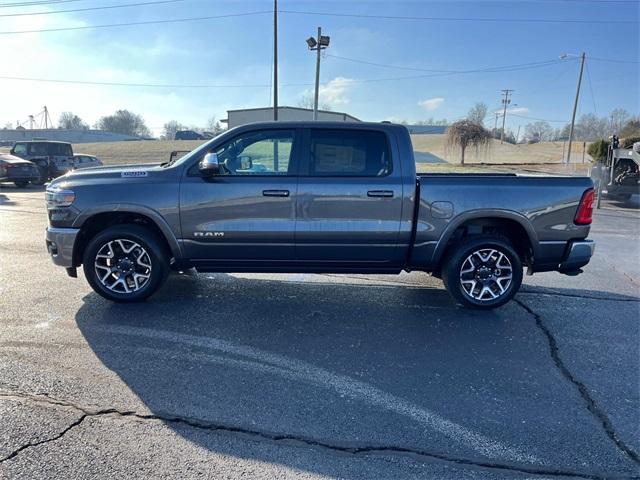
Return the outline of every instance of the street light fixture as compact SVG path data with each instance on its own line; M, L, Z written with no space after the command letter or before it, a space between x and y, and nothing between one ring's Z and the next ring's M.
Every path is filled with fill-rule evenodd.
M325 49L329 46L330 40L330 36L323 36L321 32L321 27L318 27L318 31L317 38L309 37L306 42L310 50L314 50L317 52L316 61L316 67L315 90L314 97L313 120L317 120L318 114L319 85L320 71L320 66L321 50Z

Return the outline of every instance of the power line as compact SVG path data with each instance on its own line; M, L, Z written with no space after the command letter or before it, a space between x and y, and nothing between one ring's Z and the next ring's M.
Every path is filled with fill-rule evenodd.
M271 84L161 84L139 83L111 82L56 79L38 78L2 75L1 74L0 79L18 81L26 81L50 83L73 84L108 86L137 87L160 88L191 88L196 89L219 88L271 88ZM425 78L462 74L499 72L523 70L534 68L544 67L564 62L567 60L554 60L550 61L533 62L521 64L509 65L494 67L487 67L479 69L459 71L452 71L448 73L387 78L353 79L354 83L363 83ZM309 86L313 83L289 83L280 85L285 87L302 86Z
M176 3L186 1L184 0L159 0L155 1L142 2L134 3L103 6L63 10L34 12L28 13L24 13L0 14L0 17L10 17L29 16L44 15L64 13L81 12L100 10L121 8L161 4Z
M606 20L568 19L550 19L528 18L511 19L507 18L492 18L486 17L482 18L464 17L436 17L414 16L400 16L344 13L328 12L317 12L293 10L279 10L284 13L304 15L325 16L360 18L399 20L426 21L448 21L457 22L461 21L480 22L531 23L557 23L562 24L566 23L579 24L608 24L612 23L619 24L638 24L638 21L630 20Z
M419 71L437 73L451 73L456 72L451 70L442 70L428 69L412 67L406 67L395 65L385 64L362 60L339 56L325 53L325 56L338 59L361 64L369 65L386 68L402 70Z
M106 86L140 87L149 88L187 88L196 89L219 88L269 88L271 84L160 84L138 83L110 82L76 80L54 79L7 76L0 76L0 79L6 80L38 82L52 83L71 84ZM312 84L307 83L305 84L291 84L293 85L308 86Z
M331 54L325 54L326 56L342 60L363 64L386 68L403 70L420 71L442 74L451 74L466 73L480 71L500 71L513 68L535 66L543 66L549 64L563 63L569 61L575 61L575 58L547 60L518 64L490 67L484 67L479 69L469 70L446 70L426 69L414 67L405 67L396 65L379 63L339 56Z
M513 113L510 113L510 115L521 118L526 119L540 121L545 121L551 123L568 123L568 121L566 120L553 120L541 118L526 116L521 115Z
M594 60L604 62L622 63L626 63L639 64L640 62L640 61L632 60L627 60L613 59L594 57L590 56L588 57L590 60Z
M249 16L267 14L272 14L272 11L258 11L230 14L212 16L194 17L175 19L144 21L97 25L92 25L73 27L66 27L46 29L14 31L0 31L0 35L16 34L35 33L54 32L80 30L115 27L142 25L159 24L176 23L208 20L225 18Z
M7 3L0 5L0 8L28 7L35 6L49 5L81 1L83 0L46 0L42 1L34 1Z
M524 64L521 66L517 66L506 67L508 66L487 68L441 73L434 73L421 75L398 77L376 78L370 79L354 80L355 82L362 83L389 81L394 81L425 78L442 77L454 75L476 73L492 73L516 71L545 67L558 64L564 62L564 60L551 60L553 61L539 62L532 64Z

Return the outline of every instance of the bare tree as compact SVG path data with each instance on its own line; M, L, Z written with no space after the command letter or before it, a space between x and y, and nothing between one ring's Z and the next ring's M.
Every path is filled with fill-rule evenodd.
M592 141L601 138L606 138L610 133L610 128L609 121L605 118L601 118L592 113L587 113L589 114L582 115L579 120L574 131L575 133L575 138L584 141Z
M548 122L544 121L539 121L527 124L525 127L525 135L529 140L531 142L537 142L551 140L553 137L554 130Z
M175 139L175 135L178 131L186 129L184 125L175 120L172 120L164 124L162 137L167 140L171 140Z
M112 132L126 135L146 137L150 135L150 132L143 119L140 115L131 112L127 110L117 110L113 115L105 116L100 118L96 125L99 129Z
M447 147L459 147L461 150L461 165L464 165L466 149L470 146L478 148L481 146L488 146L491 141L491 133L482 126L469 120L461 120L449 126L446 133L447 143Z
M314 96L312 92L307 92L297 101L297 106L301 108L312 109L314 108ZM318 107L320 110L331 111L333 106L325 102L321 102Z
M89 125L84 122L80 117L76 115L71 112L61 112L58 123L58 128L63 129L81 129L85 130L89 128Z
M629 120L631 116L627 110L620 108L618 108L613 110L610 114L610 121L611 133L619 133L624 127Z
M214 133L216 135L222 132L224 129L221 125L219 121L218 122L216 118L217 117L213 116L208 119L206 127L207 131Z
M467 115L467 119L472 122L476 123L479 125L484 125L484 121L487 115L488 111L488 106L483 102L478 102L470 109Z
M627 137L640 136L640 117L636 117L630 119L620 131L620 137Z

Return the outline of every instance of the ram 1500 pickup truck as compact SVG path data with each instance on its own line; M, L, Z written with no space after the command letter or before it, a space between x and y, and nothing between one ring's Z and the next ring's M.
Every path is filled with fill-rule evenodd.
M465 307L494 308L508 302L520 288L525 266L529 273L551 271L574 275L591 260L595 244L588 239L594 194L590 178L526 176L507 174L417 174L410 136L405 126L383 123L271 122L244 125L223 133L179 159L160 164L103 167L73 171L53 181L46 190L49 225L46 231L46 246L55 264L65 267L72 277L81 264L87 281L97 293L115 302L141 301L159 289L170 271L195 267L199 272L281 272L393 274L414 270L429 272L440 278L454 299Z

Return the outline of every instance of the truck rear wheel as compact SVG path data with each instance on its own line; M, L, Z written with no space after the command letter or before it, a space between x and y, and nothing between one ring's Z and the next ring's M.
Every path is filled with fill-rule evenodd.
M442 270L442 278L447 290L458 303L469 308L489 309L499 307L510 301L520 288L523 275L523 267L522 262L510 242L505 237L488 235L470 237L458 244L453 246L449 253Z
M123 224L108 228L91 239L85 249L83 257L83 269L87 280L95 292L109 300L117 302L137 302L145 299L157 291L166 279L169 272L168 255L154 233L143 227L137 225Z

